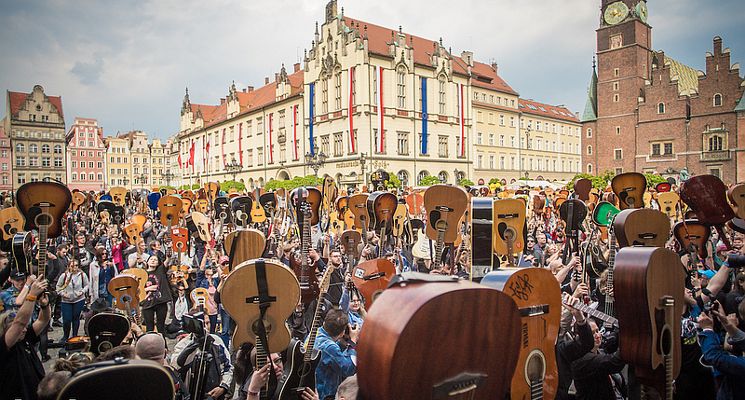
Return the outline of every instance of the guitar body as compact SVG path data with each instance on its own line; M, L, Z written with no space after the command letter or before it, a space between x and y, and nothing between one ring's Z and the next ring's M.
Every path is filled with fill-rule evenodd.
M189 236L188 229L181 227L173 227L170 232L172 244L171 244L173 252L182 253L188 251Z
M262 194L259 198L259 202L264 210L266 216L271 216L276 212L278 203L276 194L273 192L269 192Z
M643 246L664 247L670 236L670 221L668 217L660 211L651 209L628 209L620 212L615 218L613 222L613 228L617 239L618 247L622 248L630 246Z
M252 204L251 215L251 221L255 223L262 223L266 221L266 214L264 210L259 201L261 196L258 190L254 193L254 200Z
M674 192L662 192L657 195L657 202L659 206L660 211L666 214L669 218L673 219L677 218L678 211L678 205L680 198L678 194Z
M430 240L427 236L424 231L424 227L421 228L414 231L419 233L416 235L416 239L412 247L412 253L414 257L425 260L431 260L433 257L432 251L434 251L433 246L430 246Z
M250 196L245 195L239 196L230 199L230 208L234 215L236 223L244 228L247 227L249 222L251 222L251 213L253 206L253 200Z
M343 250L344 254L350 254L357 260L360 256L360 249L359 247L362 242L362 238L360 232L352 229L347 229L341 233L339 240L344 249Z
M135 277L127 274L120 274L110 280L108 284L107 289L114 299L114 305L118 310L127 311L128 303L134 305L138 304L140 300L139 293L139 283Z
M12 239L17 232L24 231L25 219L23 215L16 206L8 207L0 210L0 225L2 233L2 241L8 241Z
M736 215L727 201L726 195L727 189L723 182L718 177L711 175L696 175L682 183L680 190L680 197L696 214L697 219L701 222L708 225L722 225L736 216Z
M24 231L30 231L34 229L39 229L41 225L46 225L46 238L55 238L61 234L62 230L61 220L71 204L72 198L71 193L67 187L61 184L49 181L51 182L33 182L24 184L17 190L16 197L16 205L25 219Z
M296 388L304 387L315 388L316 385L315 372L320 360L321 353L316 351L311 354L309 360L306 356L307 349L305 349L302 341L292 338L287 349L287 360L283 366L284 370L283 375L278 384L277 391L274 398L278 400L300 400L302 399L295 389Z
M393 214L392 221L392 233L394 237L400 238L402 237L406 223L406 219L408 215L408 213L405 202L401 202L400 199Z
M204 214L208 213L209 209L209 201L205 198L199 198L195 203L195 207L194 207L196 211Z
M392 229L392 224L393 216L396 211L398 205L398 201L395 195L386 191L376 191L369 195L367 199L367 208L371 218L371 225L369 228L373 229L379 234L383 228L386 234L390 233Z
M397 285L388 289L377 299L375 307L367 314L357 348L357 374L359 385L358 399L373 400L466 399L480 400L504 399L518 359L520 342L520 320L515 302L502 292L466 281L455 281L442 277L449 281L424 283L413 280L402 287ZM436 352L432 352L432 343L455 343L463 338L468 338L468 346L440 346ZM443 329L452 326L457 315L457 329ZM419 278L423 274L409 273L405 275ZM480 307L463 307L463 304L478 304ZM415 380L408 371L417 371ZM424 275L423 279L433 279Z
M563 202L559 209L560 219L567 223L566 229L572 231L580 230L583 222L587 216L587 206L580 200L573 199L571 200L567 200Z
M481 284L501 291L510 296L517 306L520 313L523 339L517 364L510 388L511 399L518 400L532 399L531 394L541 391L544 399L551 399L555 397L558 384L558 371L556 361L555 344L558 336L562 307L561 289L556 279L548 269L538 268L525 268L521 269L510 269L491 272L484 277Z
M194 224L196 228L196 231L200 239L206 243L211 242L212 238L210 227L210 218L204 214L196 211L191 213L191 219Z
M203 311L211 311L206 308L208 303L209 297L209 293L206 288L196 288L191 291L190 296L193 305Z
M98 355L120 345L130 332L130 322L126 317L118 313L108 312L101 312L92 316L88 322L87 327L88 334L90 338L90 349L94 354Z
M731 187L727 192L728 198L734 207L733 208L737 217L741 219L745 219L745 184L738 184Z
M388 286L390 280L396 272L393 263L383 257L362 262L356 265L352 271L352 280L364 298L365 307L368 311L375 300Z
M642 208L644 204L643 201L643 197L647 187L647 181L643 174L635 172L629 172L616 175L611 182L611 187L619 201L619 209L624 210L630 208Z
M31 273L31 269L29 263L30 256L34 241L33 233L29 232L18 232L13 236L11 248L12 259L16 269L20 272Z
M619 347L621 359L634 366L636 375L643 384L655 387L663 398L672 398L672 380L680 373L681 359L681 328L680 317L685 309L684 294L685 270L677 254L665 248L653 247L628 247L620 250L615 259L614 288L617 316L620 326Z
M472 215L471 222L472 248L472 278L480 278L484 276L494 268L499 266L499 261L494 257L493 246L493 208L494 202L493 198L485 197L475 197L471 199L471 210Z
M147 200L148 208L153 211L157 211L160 198L163 196L160 192L153 192L149 194L148 193Z
M422 214L422 210L424 206L424 198L422 192L415 192L406 196L405 199L409 210L411 214L417 216Z
M131 222L139 226L141 230L144 230L144 226L148 219L146 215L137 213L139 214L134 214L131 218Z
M318 225L320 218L319 213L322 200L322 195L320 190L314 187L301 187L293 190L290 195L291 201L293 205L297 205L297 199L301 194L310 207L311 214L310 225Z
M147 296L145 289L146 284L148 279L148 273L145 269L141 268L128 268L122 272L119 276L131 276L137 281L138 297L139 301L143 301ZM137 303L133 303L134 305L139 304Z
M260 259L246 261L238 265L224 282L220 292L222 305L231 317L235 320L236 326L231 342L234 350L244 343L251 343L256 344L257 328L256 322L260 319L260 312L259 305L248 301L247 298L259 296L259 288L257 282L257 263L262 263L265 270L267 293L272 299L264 317L264 325L266 329L267 339L266 347L270 353L282 351L288 347L290 340L290 332L285 322L294 311L300 299L300 288L299 283L293 272L277 261Z
M128 190L124 187L112 187L109 191L110 196L112 197L112 201L117 205L123 206L126 205L126 197Z
M72 211L78 211L87 201L87 197L84 193L79 191L76 191L72 193Z
M428 217L428 222L426 226L426 236L433 240L437 240L438 233L438 229L444 229L443 243L455 243L459 233L458 223L468 207L468 199L465 191L459 187L450 185L439 184L429 187L424 194L424 204Z
M128 225L123 228L124 235L126 236L128 243L132 245L136 245L141 238L141 234L143 231L141 226L137 224L133 223Z
M598 203L593 211L592 218L593 222L597 225L603 227L609 227L613 219L621 211L615 207L611 202L603 201Z
M523 229L525 225L526 215L526 210L525 205L521 200L515 199L504 199L494 201L493 206L493 231L492 235L493 239L492 247L494 252L501 255L508 255L511 249L512 254L522 252L524 248Z
M693 247L700 258L703 259L707 258L708 254L706 243L708 242L711 235L711 228L708 226L703 224L696 220L687 220L676 223L673 228L673 235L683 250L688 251Z
M236 266L246 261L259 258L261 257L265 249L266 243L266 239L264 235L261 231L254 229L241 229L232 232L227 235L225 239L225 247L226 253L231 259L231 265ZM235 249L232 248L235 244Z
M348 201L348 208L354 217L354 221L353 224L355 229L366 231L370 226L370 219L367 205L367 201L369 194L365 193L360 193L349 196Z
M191 211L193 203L193 202L194 201L187 197L182 197L181 202L182 200L182 208L180 212L180 216L183 217L189 214Z
M592 189L592 181L586 178L581 178L576 181L574 185L574 192L577 197L584 202L590 201L590 192Z
M219 191L220 188L218 183L216 182L207 182L209 183L205 183L204 188L205 191L208 199L212 199L213 200L217 198Z
M219 197L214 200L213 205L213 219L219 221L220 221L224 224L232 223L232 213L231 213L229 201L227 197Z
M170 226L176 226L178 223L183 204L181 199L173 195L168 195L160 198L158 202L158 208L160 212L160 220L163 225Z
M182 199L187 199L191 201L192 204L197 198L196 194L191 190L183 190L181 193Z

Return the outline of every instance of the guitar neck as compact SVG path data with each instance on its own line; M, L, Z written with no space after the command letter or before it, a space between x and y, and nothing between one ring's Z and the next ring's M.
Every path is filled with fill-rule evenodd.
M43 224L38 227L39 229L38 261L38 271L37 273L38 279L45 279L46 275L47 255L47 246L48 226Z
M256 365L258 371L269 363L269 356L259 336L256 336ZM259 398L263 400L268 399L269 381L267 381L267 384L261 388ZM270 375L275 372L270 371Z
M618 326L618 320L614 317L592 308L586 305L579 303L574 305L570 304L565 301L562 301L564 305L575 309L585 313L591 316L601 320L610 325L614 326Z
M607 271L606 291L605 302L605 313L611 316L615 316L614 305L614 295L612 294L614 289L614 267L616 247L615 236L614 232L609 232L610 249L608 265Z

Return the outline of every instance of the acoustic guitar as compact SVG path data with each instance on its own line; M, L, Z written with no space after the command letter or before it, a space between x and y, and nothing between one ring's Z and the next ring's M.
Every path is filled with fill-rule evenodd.
M134 276L126 274L121 274L112 278L107 285L107 289L114 299L113 305L120 310L125 311L128 319L134 318L136 325L139 325L138 315L139 317L139 309L138 305L140 301L139 283ZM133 317L133 311L135 314Z
M180 211L180 217L184 217L190 213L191 211L194 200L191 199L187 197L182 197L181 202L182 200L182 208Z
M604 322L604 326L610 326L618 328L618 319L614 317L596 309L588 305L581 301L571 301L572 296L568 293L562 293L562 304L570 308L575 309Z
M673 228L673 235L679 244L681 249L692 256L691 261L697 257L702 260L708 258L707 244L711 235L711 230L709 226L701 223L697 220L685 220L675 224Z
M409 211L413 216L418 216L422 215L424 204L424 198L422 192L415 192L408 194L405 198Z
M16 192L16 205L25 219L24 231L38 230L38 267L37 276L45 277L47 264L47 239L57 238L62 233L62 220L71 203L72 197L71 193L67 187L55 182L49 181L47 182L31 182L22 185Z
M252 206L250 214L252 222L257 223L262 223L266 221L267 217L264 209L261 205L259 201L261 196L258 187L253 194L253 199Z
M157 211L160 198L163 196L161 193L156 191L149 194L148 193L147 200L148 208L153 211Z
M678 194L674 192L662 192L657 195L657 202L659 206L660 211L664 213L671 219L676 219L678 215L678 205L680 198Z
M396 270L392 262L384 258L377 258L359 263L352 269L352 281L363 296L366 309L369 310L375 300L387 287Z
M183 206L182 199L179 198L173 195L168 195L160 198L158 202L158 208L160 212L160 220L162 224L167 226L169 229L173 226L177 226L179 222L180 214Z
M146 215L138 213L136 214L135 214L131 217L131 221L132 223L137 225L142 229L144 230L144 226L148 219Z
M188 250L189 236L188 229L181 227L173 227L170 232L171 240L171 244L172 250L178 254L179 260L181 259L181 254Z
M209 201L205 198L200 198L194 203L194 207L195 211L205 214L209 212Z
M126 206L126 197L128 190L124 187L113 187L109 189L109 193L112 198L112 201L116 204L122 206Z
M13 206L0 210L0 225L2 233L2 240L7 241L12 240L15 234L21 231L23 231L25 223L24 217L17 207Z
M123 342L130 330L130 323L128 318L118 313L110 312L102 312L96 314L91 317L87 324L87 329L90 339L90 349L94 354L99 355L119 345Z
M584 202L588 202L590 199L590 192L592 189L592 181L586 178L581 178L576 181L574 185L574 193L576 197Z
M736 215L738 218L743 219L745 218L745 184L738 184L733 186L727 190L727 196L732 205Z
M592 218L593 222L597 225L601 227L609 227L615 217L620 211L619 209L615 207L612 203L606 201L602 201L598 203L593 211Z
M405 200L399 199L395 210L392 217L392 235L399 239L402 238L406 224L408 216L408 212Z
M72 195L72 211L79 211L81 207L83 207L87 202L87 197L84 193L79 191L75 191Z
M505 293L454 277L412 273L405 273L376 300L376 306L367 314L357 347L357 374L359 387L358 399L375 400L469 399L479 400L504 399L518 360L520 344L520 316L514 301ZM432 343L455 343L467 336L469 346L440 346L437 352L432 351ZM417 371L416 380L403 371ZM443 329L453 325L456 315L458 329ZM463 304L479 304L479 307L462 307Z
M517 366L511 381L510 394L512 399L551 399L555 397L558 384L555 344L558 336L562 307L561 289L557 280L548 269L538 268L525 268L521 269L511 269L491 272L484 277L480 284L497 289L510 296L517 305L521 319L522 341Z
M684 293L686 273L678 255L668 249L657 247L629 247L620 250L616 258L615 275L615 295L619 325L623 327L619 332L619 349L621 358L633 366L637 377L642 384L656 388L662 398L673 399L673 382L680 372L681 362L681 327L680 318L685 308Z
M367 231L370 226L369 215L367 204L367 201L369 194L365 193L360 193L349 196L347 203L348 203L348 209L354 217L354 221L353 224L354 228L361 232L364 243L367 244Z
M235 320L236 326L231 342L233 349L236 349L246 342L256 344L256 337L265 334L266 338L262 343L266 354L282 351L287 348L290 341L290 332L285 322L294 311L300 299L300 286L293 272L277 261L263 259L247 260L238 265L225 280L220 292L221 302L226 312Z
M723 229L724 224L737 216L727 201L727 189L723 182L717 177L713 175L698 175L690 178L681 185L680 192L680 197L695 213L697 219L702 223L717 229L720 238L728 248L731 248L731 244Z
M482 278L493 269L500 266L499 260L494 256L493 243L493 211L494 199L486 197L475 197L471 199L471 209L472 216L471 220L472 268L471 276L474 280Z
M298 279L301 290L302 302L307 305L315 299L319 293L318 281L316 275L316 266L311 264L309 255L309 251L312 247L311 238L311 215L310 204L302 197L295 198L296 203L297 219L300 232L300 249L295 251L290 260L290 265ZM309 192L294 192L299 196L303 196Z
M339 240L344 250L344 254L351 257L356 260L360 258L360 246L362 243L362 239L361 235L358 231L351 229L347 229L340 234Z
M34 239L32 232L17 232L12 239L11 250L12 262L17 270L20 272L24 272L31 275L31 271L29 261L31 258L31 252L33 247Z
M230 208L235 218L235 222L243 228L247 228L249 223L251 222L251 212L253 208L253 201L252 197L246 195L242 195L230 199Z
M387 236L391 234L393 226L393 216L398 205L397 199L395 195L386 191L376 191L369 195L367 199L367 207L370 217L371 224L370 227L376 231L379 236L380 246L378 246L380 252L377 256L382 257L383 248L387 240Z
M212 242L212 236L210 226L210 218L204 214L200 212L195 211L190 214L190 218L196 229L196 232L201 240L207 243Z
M249 228L234 231L228 234L225 239L225 247L226 253L229 257L230 261L230 272L236 266L248 260L260 258L265 250L266 240L264 233L258 230Z
M619 248L631 246L641 246L664 247L670 236L670 219L660 211L651 209L627 209L620 212L615 218L613 222L613 229L616 236Z
M524 204L521 200L515 199L503 199L494 201L493 206L493 229L492 236L493 240L492 247L494 252L507 257L509 266L514 266L514 254L523 252L524 247L523 230L525 225L526 213L526 209Z
M127 242L132 245L136 245L138 241L142 239L141 235L143 231L142 227L136 223L132 223L127 225L123 228L123 233L126 238Z
M635 172L629 172L616 175L611 182L611 187L619 201L619 209L624 210L630 208L639 208L643 207L643 197L647 187L647 182L645 177L643 174Z
M459 230L458 223L468 207L468 199L465 191L459 187L450 185L439 184L430 187L425 191L424 198L424 206L428 217L426 227L426 233L427 237L435 242L434 267L440 267L443 247L446 244L451 244L455 242L458 236Z
M579 254L579 232L586 217L588 212L586 205L581 200L575 199L563 201L559 209L559 215L561 220L565 222L564 231L566 239L563 257L564 265L568 264L571 258L573 253Z
M139 301L145 300L147 296L147 292L145 291L145 287L147 283L148 279L148 272L143 268L135 267L137 268L129 268L123 271L119 276L126 275L133 277L137 281L138 295ZM135 303L136 306L139 303Z
M299 197L305 200L303 201L308 204L311 215L310 218L310 225L314 226L318 224L320 220L320 208L322 200L321 191L314 187L300 187L293 190L290 195L290 199L293 206L297 207Z
M208 200L213 202L217 197L219 193L220 187L218 183L216 182L209 182L204 184L204 189Z
M207 309L209 298L209 293L206 288L200 287L201 288L196 288L191 291L190 296L192 303L196 307L203 312L207 312L212 311Z
M232 223L232 215L230 207L229 200L227 197L217 197L213 202L213 220L220 221L223 225L227 224Z

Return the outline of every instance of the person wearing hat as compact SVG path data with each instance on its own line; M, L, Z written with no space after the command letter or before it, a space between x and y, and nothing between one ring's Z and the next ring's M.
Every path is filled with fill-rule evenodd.
M0 298L5 310L15 310L23 304L25 296L30 288L30 284L25 285L27 278L25 273L19 271L15 271L10 274L11 286L1 292L0 293Z

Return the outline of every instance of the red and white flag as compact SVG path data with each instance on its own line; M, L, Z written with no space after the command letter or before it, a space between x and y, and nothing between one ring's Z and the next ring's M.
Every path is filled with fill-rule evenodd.
M384 123L385 113L384 109L383 82L383 71L384 71L382 67L376 67L376 72L378 79L378 88L377 92L378 98L378 143L376 143L376 148L379 153L383 153L385 148Z
M273 122L273 113L270 113L269 116L269 128L268 126L269 132L268 136L269 140L269 154L270 164L273 163L273 144L272 140Z
M242 167L243 164L243 160L242 143L242 123L239 123L239 139L238 143L239 161Z
M297 128L297 115L298 105L293 105L295 106L291 107L291 111L293 116L293 138L294 160L298 160L298 151Z
M464 119L465 121L464 110L465 110L464 103L464 99L463 95L464 93L464 89L463 84L459 84L458 99L458 103L460 119L460 124L461 138L460 143L461 147L460 150L460 156L465 158L465 124Z
M356 145L355 140L353 120L354 114L354 96L355 72L355 68L353 65L349 70L349 85L348 108L349 132L350 147L351 153L356 153Z
M195 143L193 139L191 139L191 143L189 151L189 156L188 165L192 165L192 172L194 171L195 157Z

